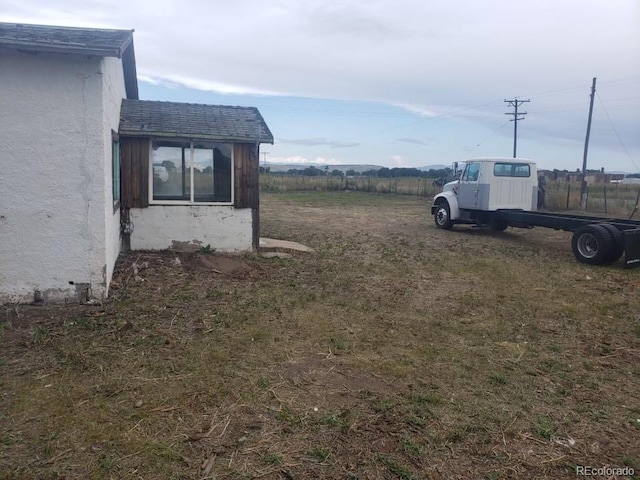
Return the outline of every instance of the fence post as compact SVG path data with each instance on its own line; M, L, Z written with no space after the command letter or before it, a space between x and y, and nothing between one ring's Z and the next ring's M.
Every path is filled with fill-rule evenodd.
M637 194L634 208L632 212L629 217L631 220L637 210L640 200L640 189L638 189L638 193Z
M605 184L603 188L604 202L604 213L607 214L607 189Z
M566 208L564 209L568 210L569 209L570 191L570 186L571 186L570 182L567 182L567 191L566 204Z
M588 207L589 189L589 185L587 185L585 189L585 193L584 208L585 212L587 211Z

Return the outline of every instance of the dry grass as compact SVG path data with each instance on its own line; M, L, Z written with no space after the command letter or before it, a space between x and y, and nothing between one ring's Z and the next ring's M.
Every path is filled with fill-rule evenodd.
M575 478L574 465L640 467L640 278L637 271L580 265L572 258L568 234L544 229L497 234L461 227L450 233L434 229L424 201L416 197L354 193L288 193L262 195L262 235L300 241L316 249L316 253L288 259L219 256L214 254L138 253L126 257L118 268L112 299L103 306L3 307L1 314L0 478L307 479Z
M443 189L433 184L435 179L431 178L407 177L399 177L389 178L366 176L356 176L352 177L340 176L312 176L273 174L260 174L260 188L262 192L269 193L320 191L329 192L346 190L371 193L389 193L405 195L413 195L427 197L432 197Z
M639 194L640 186L632 184L597 184L588 186L586 208L587 212L622 217L629 217L633 212L636 219L640 217L640 213L634 210L637 201L640 197ZM580 202L580 186L578 182L553 181L548 183L546 187L545 206L551 211L572 210L578 210Z

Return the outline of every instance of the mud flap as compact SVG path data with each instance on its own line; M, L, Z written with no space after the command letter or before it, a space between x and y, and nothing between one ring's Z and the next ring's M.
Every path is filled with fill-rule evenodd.
M624 236L625 250L624 264L625 268L631 268L640 267L640 228L630 230L626 230L623 232Z

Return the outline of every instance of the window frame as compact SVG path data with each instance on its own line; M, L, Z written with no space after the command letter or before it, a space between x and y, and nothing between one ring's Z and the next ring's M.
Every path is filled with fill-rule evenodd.
M235 150L233 142L223 142L211 140L198 140L179 138L165 138L159 137L149 139L149 173L148 177L149 205L160 205L203 206L233 206L235 202ZM194 185L195 181L193 155L194 157L195 143L217 143L230 145L231 149L230 178L230 191L231 189L230 201L222 202L201 202L195 201ZM190 200L174 200L154 199L153 182L153 144L154 140L159 142L174 143L184 149L183 152L187 153L187 148L184 144L189 142L189 158L185 160L185 166L189 164L190 176Z
M479 180L479 175L481 168L481 162L470 162L468 163L467 163L463 172L461 176L461 181L464 182L478 182ZM469 173L472 167L474 167L477 166L477 172L473 172L475 173L475 178L472 180L469 179Z
M111 135L111 145L112 149L111 154L112 191L113 214L114 214L120 209L122 197L121 154L119 136L116 132L112 130Z

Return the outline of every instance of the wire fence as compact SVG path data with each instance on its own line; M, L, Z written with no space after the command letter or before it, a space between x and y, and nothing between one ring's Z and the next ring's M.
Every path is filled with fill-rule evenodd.
M354 191L385 194L386 193L417 196L431 198L443 190L437 179L430 178L410 177L384 178L369 176L310 176L275 174L260 174L260 191L265 192L333 191ZM597 184L587 186L585 212L622 217L640 216L638 205L640 198L640 184ZM568 182L560 180L548 182L540 191L539 208L548 211L580 211L580 184L576 182Z
M630 216L637 213L638 203L640 199L640 185L634 184L606 184L587 185L584 211L594 213L616 216ZM552 211L576 211L580 209L581 192L579 182L554 181L547 184L544 188L542 208Z
M310 176L294 175L260 174L260 191L265 192L311 191L355 191L375 193L388 193L426 197L432 197L441 191L442 187L437 185L437 181L432 178L408 177L384 178L369 176Z

